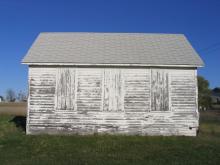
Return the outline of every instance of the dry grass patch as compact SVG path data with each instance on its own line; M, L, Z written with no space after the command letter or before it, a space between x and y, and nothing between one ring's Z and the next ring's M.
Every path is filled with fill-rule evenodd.
M26 116L27 107L27 103L21 102L23 103L0 103L0 115L7 115L22 116Z

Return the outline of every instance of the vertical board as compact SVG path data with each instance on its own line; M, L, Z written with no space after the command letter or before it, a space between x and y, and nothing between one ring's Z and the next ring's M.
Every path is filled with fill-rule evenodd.
M154 111L168 111L169 109L169 87L168 74L166 70L164 69L152 69L151 72L151 110Z
M78 79L77 99L77 109L79 112L86 111L99 111L101 110L102 92L102 71L99 69L88 69L80 68L82 69L78 69L77 74Z
M150 73L149 69L125 69L123 70L124 80L124 92L125 90L124 103L125 111L128 112L145 112L150 111Z
M106 111L122 111L124 110L124 106L123 101L124 103L123 88L123 81L122 74L120 69L104 69L104 75L103 73L104 78L104 82L103 103L103 110Z
M56 97L56 109L59 110L74 110L75 100L75 70L70 68L59 68L58 67L57 72Z

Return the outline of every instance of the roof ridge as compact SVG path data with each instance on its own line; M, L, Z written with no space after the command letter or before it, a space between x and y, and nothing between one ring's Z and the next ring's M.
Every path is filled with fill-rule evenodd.
M74 32L68 31L70 32L41 32L38 34L66 34L70 33L75 34L124 34L131 35L129 34L139 35L137 34L142 35L181 35L181 36L185 34L181 33L153 33L137 32Z

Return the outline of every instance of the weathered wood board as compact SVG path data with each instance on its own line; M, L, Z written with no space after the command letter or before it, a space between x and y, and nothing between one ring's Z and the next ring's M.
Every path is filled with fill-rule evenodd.
M163 69L152 69L151 72L151 111L169 111L169 89L168 74L167 70Z
M105 133L113 134L150 135L178 135L195 136L198 125L197 92L197 78L195 69L143 68L97 68L51 67L29 66L29 90L28 109L27 134L36 134L43 133L54 134L58 133L69 134L75 133L80 134Z

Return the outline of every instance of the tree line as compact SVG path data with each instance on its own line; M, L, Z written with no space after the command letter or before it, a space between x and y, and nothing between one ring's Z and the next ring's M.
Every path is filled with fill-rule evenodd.
M21 102L26 102L27 100L27 95L24 91L20 90L17 94L13 89L7 89L5 93L5 94L4 98L2 95L3 101L12 102L18 101Z
M212 92L218 93L220 96L220 89L219 87L213 88L215 89L210 89L209 85L209 81L204 78L205 77L199 76L198 77L198 99L199 109L208 110L206 109L211 109L213 108L212 101Z

